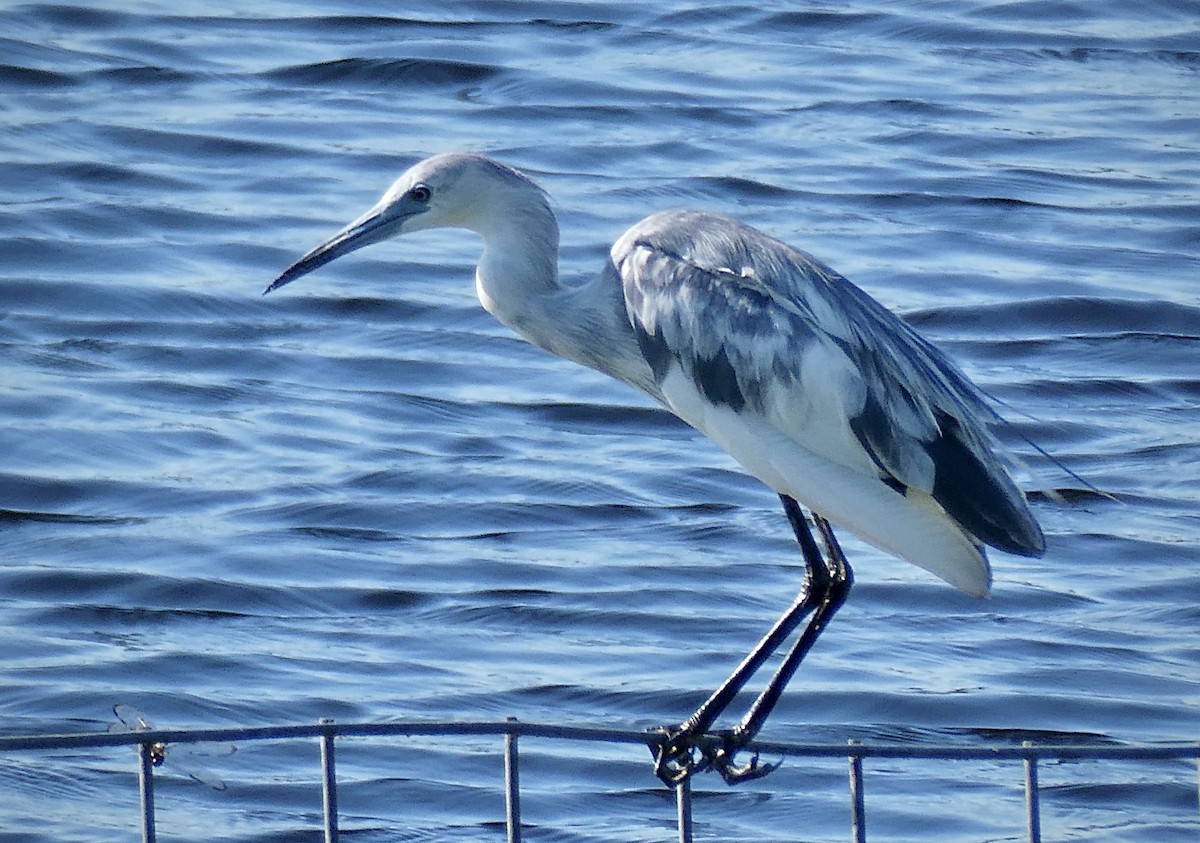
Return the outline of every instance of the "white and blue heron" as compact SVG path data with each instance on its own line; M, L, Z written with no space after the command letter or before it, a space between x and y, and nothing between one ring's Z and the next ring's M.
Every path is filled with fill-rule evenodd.
M796 600L723 684L687 720L650 735L657 776L675 785L702 769L717 769L730 783L764 774L772 766L734 758L756 735L797 667L848 594L853 574L830 525L836 525L974 595L986 595L992 580L984 546L1031 557L1044 553L1045 539L1001 456L993 431L1002 421L978 388L933 345L862 290L813 257L729 217L707 212L665 211L644 218L618 239L600 273L579 283L565 284L558 275L559 227L545 193L524 174L479 154L449 153L425 159L405 172L369 211L294 263L267 288L267 293L365 245L426 229L450 227L474 231L484 242L475 280L479 301L500 322L551 353L599 370L644 392L729 452L746 470L778 493L805 560L806 575ZM715 732L710 728L748 680L796 632L796 639L764 689L735 727ZM801 507L808 509L824 550L815 542Z

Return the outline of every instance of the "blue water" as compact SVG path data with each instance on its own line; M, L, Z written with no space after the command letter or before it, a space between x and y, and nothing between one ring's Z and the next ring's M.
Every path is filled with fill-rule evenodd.
M363 251L264 299L259 292L292 259L371 205L393 177L418 158L447 149L483 150L531 173L555 196L564 231L563 274L591 273L626 226L652 210L686 205L730 212L820 256L912 321L1006 406L1049 551L1041 561L995 555L995 596L979 602L846 536L859 585L769 722L766 738L803 741L1195 741L1200 728L1200 6L1193 2L657 3L101 2L0 9L0 707L4 734L106 730L114 702L137 706L163 727L502 717L640 729L680 719L722 678L794 595L802 571L776 500L714 447L621 385L538 352L496 325L472 297L476 243L463 232L431 234ZM493 742L347 742L340 748L342 830L359 841L500 838L499 758ZM229 788L218 793L164 767L160 780L159 835L169 841L317 841L315 746L255 744L211 763ZM529 743L523 776L531 840L666 841L674 836L670 801L637 748L567 748ZM137 840L133 754L125 750L0 757L0 841ZM868 824L873 840L1017 840L1023 828L1019 770L1009 765L867 764ZM1195 768L1184 764L1055 765L1042 770L1047 840L1195 840ZM767 779L730 790L713 777L697 781L697 836L713 840L841 840L848 836L844 764L792 762ZM1024 445L1031 438L1108 496L1099 496Z

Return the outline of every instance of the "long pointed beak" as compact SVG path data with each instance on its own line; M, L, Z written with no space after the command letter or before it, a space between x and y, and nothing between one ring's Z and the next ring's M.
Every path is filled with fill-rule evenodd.
M398 234L406 215L395 213L394 206L386 201L382 201L356 220L348 225L328 240L309 251L289 267L264 290L265 295L309 273L341 256Z

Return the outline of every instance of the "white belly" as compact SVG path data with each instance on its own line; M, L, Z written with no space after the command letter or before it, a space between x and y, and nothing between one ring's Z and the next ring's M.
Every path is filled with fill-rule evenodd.
M879 480L865 451L859 456L845 451L828 455L807 448L748 409L740 412L708 401L690 378L674 367L660 383L665 403L675 414L719 444L752 474L778 493L788 495L837 526L850 530L867 542L932 573L967 593L984 597L990 589L990 569L983 553L928 495L911 488L904 496Z

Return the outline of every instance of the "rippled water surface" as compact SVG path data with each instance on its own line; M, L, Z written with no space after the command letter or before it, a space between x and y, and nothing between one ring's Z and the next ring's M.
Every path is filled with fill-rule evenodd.
M690 712L792 598L802 570L775 498L704 440L630 390L524 345L478 308L470 278L479 245L461 231L424 235L362 251L264 300L260 291L289 261L371 205L394 176L421 156L449 149L483 150L531 173L554 195L564 230L563 274L591 273L623 229L650 210L689 205L730 212L822 257L914 323L1005 405L1050 550L1041 561L995 555L996 593L980 602L847 537L859 585L768 724L768 738L803 741L1189 741L1198 738L1200 598L1200 9L1195 2L881 2L812 4L100 2L87 5L4 5L0 17L0 656L5 734L104 730L118 701L171 726L505 717L639 729ZM342 829L355 841L500 838L499 759L493 743L346 742L340 751ZM210 762L229 788L218 793L163 767L158 826L164 841L319 840L314 746L256 744ZM530 839L670 841L673 809L640 750L602 747L592 758L530 741L523 774ZM125 750L0 757L0 840L136 840L134 757ZM1047 840L1195 840L1194 767L1184 764L1058 764L1042 770ZM868 829L877 840L1011 841L1023 830L1018 768L868 763ZM697 835L708 840L842 840L848 835L843 764L791 763L767 779L730 790L713 777L698 781ZM1034 439L1106 496L1100 496L1023 444Z

